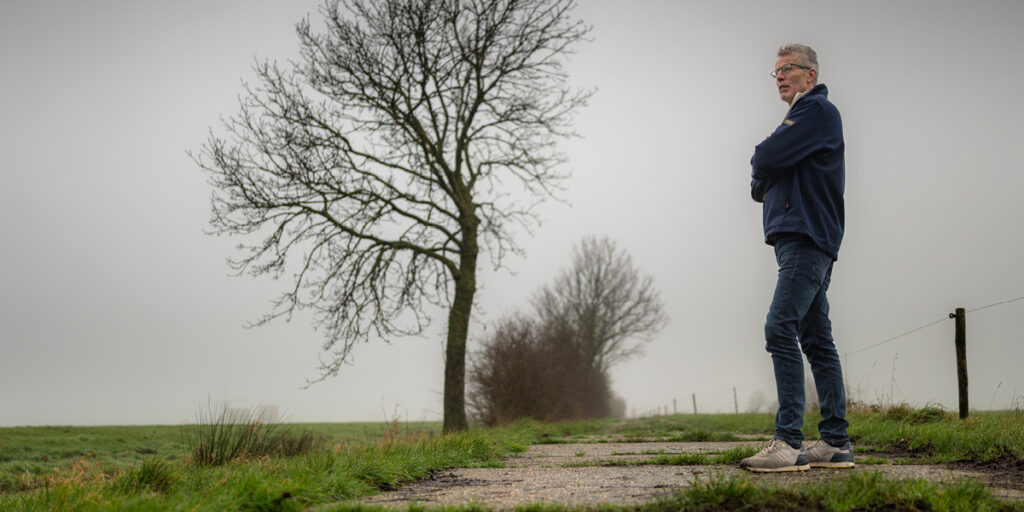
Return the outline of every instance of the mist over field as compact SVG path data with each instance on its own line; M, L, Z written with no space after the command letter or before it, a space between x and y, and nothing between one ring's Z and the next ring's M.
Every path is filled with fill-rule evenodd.
M669 322L644 348L644 354L611 368L611 385L630 415L691 410L694 398L700 412L767 411L775 404L770 357L764 350L763 325L775 280L775 256L762 239L760 206L749 199L750 155L786 112L769 76L778 46L793 41L809 44L818 52L823 82L843 116L846 146L846 233L830 289L832 320L850 397L861 402L957 405L952 311L967 308L967 355L972 409L1003 409L1023 406L1024 231L1023 174L1016 169L1024 106L1020 98L1023 4L1019 2L809 2L698 2L586 0L574 12L594 29L565 68L573 86L597 89L573 123L579 136L561 144L572 174L561 197L540 207L542 226L517 238L526 254L507 257L501 270L483 253L468 349L475 351L500 318L529 308L532 296L569 265L572 248L587 234L611 238L660 290ZM338 376L305 388L318 375L323 339L307 313L251 330L243 326L265 314L289 280L231 276L226 262L242 239L209 235L211 185L189 155L238 108L238 94L254 80L253 59L294 60L299 56L294 24L308 15L313 28L321 27L320 2L38 2L10 0L0 4L0 58L5 74L0 99L0 241L0 426L43 425L171 424L195 420L197 410L211 402L239 408L271 407L289 422L440 420L445 312L427 310L434 320L423 336L360 345Z

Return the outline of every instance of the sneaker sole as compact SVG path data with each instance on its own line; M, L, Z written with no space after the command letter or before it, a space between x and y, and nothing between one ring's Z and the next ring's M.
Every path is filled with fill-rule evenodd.
M808 471L811 466L809 465L796 465L794 466L788 466L776 468L765 468L747 467L743 467L743 469L753 472L764 473L787 472Z
M809 466L813 468L834 468L846 469L855 467L855 462L846 461L844 462L822 462L810 463Z

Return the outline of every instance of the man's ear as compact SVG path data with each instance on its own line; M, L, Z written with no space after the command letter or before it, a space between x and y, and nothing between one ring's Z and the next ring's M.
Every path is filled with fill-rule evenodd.
M818 70L814 68L812 68L808 70L808 76L809 76L811 80L811 84L812 84L816 83L817 79Z

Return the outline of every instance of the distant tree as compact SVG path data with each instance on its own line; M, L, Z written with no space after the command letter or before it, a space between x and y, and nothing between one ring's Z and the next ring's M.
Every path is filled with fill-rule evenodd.
M614 241L608 238L585 237L574 250L571 266L563 271L552 284L544 287L534 297L532 306L543 323L568 325L578 338L577 342L586 361L602 372L606 372L615 364L640 353L642 343L648 341L664 327L668 320L663 304L650 276L642 275L626 251L618 249Z
M470 359L468 403L470 410L477 419L488 425L496 425L527 417L545 421L569 420L609 416L618 405L612 395L607 376L581 358L576 342L577 338L566 325L549 325L518 315L500 321Z
M513 238L514 226L534 224L533 206L556 189L565 175L557 169L564 159L554 144L568 134L573 112L584 104L590 92L568 89L562 65L565 56L590 29L569 16L575 0L345 0L324 4L325 32L315 32L307 19L297 25L302 59L283 68L266 60L255 65L259 86L245 88L238 115L225 120L227 137L211 134L195 161L210 174L214 189L212 224L217 233L260 236L233 264L239 273L279 276L293 271L293 282L258 325L308 307L326 336L320 380L337 373L358 342L422 332L427 323L424 307L431 304L448 309L444 396L444 431L466 429L464 382L467 332L475 294L479 253L486 250L497 267L507 252L519 250ZM516 183L526 194L508 189Z

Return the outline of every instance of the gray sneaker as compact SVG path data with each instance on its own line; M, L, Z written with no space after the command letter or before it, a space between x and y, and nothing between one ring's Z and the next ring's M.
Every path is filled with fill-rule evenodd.
M740 463L741 468L756 472L776 472L805 471L810 469L807 456L800 450L793 448L784 441L773 439L757 454L743 459Z
M852 468L855 466L853 453L851 444L848 440L842 447L835 447L830 445L824 441L819 439L809 448L805 452L810 466L821 468Z

